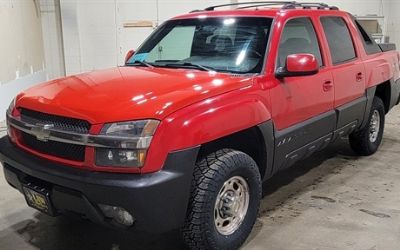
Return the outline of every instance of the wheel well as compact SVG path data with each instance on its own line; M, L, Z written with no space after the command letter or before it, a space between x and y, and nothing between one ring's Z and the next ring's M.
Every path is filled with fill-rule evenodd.
M377 86L375 96L379 97L383 102L385 107L385 112L387 113L389 112L391 97L391 86L390 81L387 81Z
M261 132L258 127L253 127L218 139L201 145L198 157L200 159L215 151L225 148L237 150L245 153L249 155L256 162L260 172L262 179L264 176L267 164L267 155L266 146Z

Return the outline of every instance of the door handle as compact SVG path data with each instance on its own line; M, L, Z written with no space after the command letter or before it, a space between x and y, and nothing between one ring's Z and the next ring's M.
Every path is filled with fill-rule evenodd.
M357 73L356 77L356 81L359 82L363 80L363 76L362 72L358 72L360 73Z
M334 86L332 81L330 80L326 80L323 85L323 90L326 92L330 91Z

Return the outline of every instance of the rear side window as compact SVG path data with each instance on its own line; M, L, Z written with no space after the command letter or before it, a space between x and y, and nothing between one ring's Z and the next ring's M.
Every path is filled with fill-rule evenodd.
M358 21L354 20L356 25L358 29L359 34L364 46L364 48L367 54L369 55L377 53L382 52L378 44L376 44L376 43L366 31Z
M343 18L339 17L321 17L321 23L322 23L329 46L333 64L337 65L351 60L356 58L356 54L354 46L350 32Z
M323 64L321 54L317 37L312 23L309 18L295 18L297 19L292 19L287 22L284 28L281 38L279 49L278 67L282 67L285 66L287 56L294 54L305 53L314 55L318 61L320 66L324 65Z

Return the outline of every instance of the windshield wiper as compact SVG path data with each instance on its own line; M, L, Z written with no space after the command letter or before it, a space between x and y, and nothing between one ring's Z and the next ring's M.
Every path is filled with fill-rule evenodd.
M177 68L181 67L186 68L193 68L204 71L216 71L216 69L208 66L204 66L199 64L189 63L191 62L179 63L170 63L162 65L161 65L150 63L143 61L135 60L135 61L128 63L126 63L126 66L133 66L138 65L148 67L172 67Z
M128 63L124 64L127 66L133 66L138 65L148 67L154 67L154 65L150 63L148 63L144 61L135 60L135 61Z
M190 62L187 62L183 63L176 63L166 64L162 66L169 67L173 67L180 68L178 67L189 68L187 67L192 68L198 69L204 71L216 71L216 69L208 66L204 66L199 64L189 63Z

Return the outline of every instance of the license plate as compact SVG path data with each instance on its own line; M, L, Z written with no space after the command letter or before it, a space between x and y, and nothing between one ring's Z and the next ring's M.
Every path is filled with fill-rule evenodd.
M23 191L28 205L42 212L50 215L54 215L53 207L52 207L49 196L49 191L43 188L33 185L29 184L24 186L23 187Z

